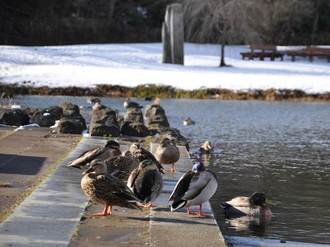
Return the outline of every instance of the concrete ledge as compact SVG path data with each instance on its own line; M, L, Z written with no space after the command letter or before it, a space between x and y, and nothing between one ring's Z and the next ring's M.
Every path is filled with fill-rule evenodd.
M101 145L106 142L103 140L93 140L88 138L84 138L62 163L58 167L53 174L48 177L38 188L15 209L14 213L5 220L0 226L0 246L29 246L34 247L41 246L45 247L62 246L67 246L85 209L87 203L85 197L81 192L80 185L81 173L76 169L66 167L67 162L75 157L79 156L83 150Z
M156 202L157 206L149 212L145 212L117 207L113 216L98 218L89 218L81 222L81 216L85 213L87 202L80 188L81 172L74 168L66 167L67 162L89 149L105 144L106 140L85 137L69 155L47 179L27 198L16 209L12 215L0 225L0 246L9 246L13 247L26 246L36 247L75 246L102 246L106 245L119 246L187 246L191 247L204 245L221 247L225 245L223 237L214 219L209 203L205 203L202 207L210 213L210 217L202 217L188 216L184 210L173 213L168 210L168 198L178 180L184 172L191 169L192 163L185 147L180 147L181 157L177 165L177 174L168 173L164 175L164 188ZM99 205L92 207L87 210L96 210ZM94 232L89 226L94 226L98 229ZM123 145L124 150L129 146ZM156 148L153 143L151 149ZM71 236L75 236L74 241Z

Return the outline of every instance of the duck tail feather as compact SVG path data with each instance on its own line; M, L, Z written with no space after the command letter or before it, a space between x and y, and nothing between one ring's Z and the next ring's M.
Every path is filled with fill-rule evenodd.
M177 210L178 209L179 209L185 206L187 202L186 200L180 200L178 201L174 201L171 205L171 210L172 212Z

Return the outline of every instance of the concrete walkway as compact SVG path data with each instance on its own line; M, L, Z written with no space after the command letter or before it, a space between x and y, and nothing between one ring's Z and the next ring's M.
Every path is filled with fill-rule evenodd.
M91 139L85 138L78 145L58 167L54 173L50 176L27 198L15 209L14 213L5 220L0 226L0 246L19 246L44 247L67 246L74 232L87 204L85 197L81 192L80 185L81 173L76 169L66 167L67 162L80 154L83 150L105 144L104 140Z
M90 228L78 225L87 205L87 201L80 188L81 172L74 168L65 167L68 161L78 156L84 151L105 144L105 139L84 138L62 163L58 167L55 172L44 181L15 211L11 216L0 225L0 246L24 246L43 247L66 246L104 246L104 244L111 246L133 246L131 241L126 241L123 232L131 233L134 226L135 232L134 237L137 245L162 246L201 246L205 245L218 247L225 246L223 237L216 224L208 203L203 206L210 212L210 217L201 217L189 216L183 211L173 213L169 211L167 200L178 178L186 171L190 169L192 165L187 152L182 146L181 150L182 156L176 167L178 172L174 175L169 173L164 176L164 188L162 194L156 201L157 207L151 210L149 215L137 210L132 211L120 208L115 209L116 216L112 216L92 219L95 225L99 225L102 221L105 240L97 233L90 233ZM93 240L87 244L84 239L83 232L93 234ZM108 227L112 227L114 231L109 234ZM71 242L72 236L76 236L76 241ZM119 228L123 228L122 232L115 232ZM142 221L144 227L139 229ZM98 244L98 240L102 240L102 244ZM137 236L142 241L136 241ZM117 237L112 239L109 235ZM144 231L139 233L140 229Z
M14 131L14 128L8 128L0 127L0 215L0 223L9 216L18 205L37 188L44 179L53 172L57 166L77 145L81 139L81 135L55 134L51 134L49 128L35 128L22 131Z

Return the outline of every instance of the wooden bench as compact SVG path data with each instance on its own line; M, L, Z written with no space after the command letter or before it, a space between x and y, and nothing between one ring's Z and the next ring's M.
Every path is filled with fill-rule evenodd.
M272 45L250 45L250 51L248 52L241 52L242 59L245 60L245 58L252 60L255 58L259 58L259 60L263 60L266 58L270 58L271 61L273 61L277 58L280 58L282 62L284 54L277 51L277 50L276 46Z
M296 57L308 57L311 63L312 61L313 63L314 57L325 58L326 58L329 63L330 61L330 48L312 47L307 47L305 48L300 50L292 51L287 51L287 55L290 56L291 56L291 60L294 61Z

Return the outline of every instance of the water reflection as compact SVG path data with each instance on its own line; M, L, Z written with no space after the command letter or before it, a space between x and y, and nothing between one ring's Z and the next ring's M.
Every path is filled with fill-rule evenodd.
M252 235L259 236L264 236L266 231L266 226L270 223L270 219L266 221L261 220L259 217L245 216L244 216L232 219L226 219L225 224L226 228L234 230L238 232L250 232L254 234Z

